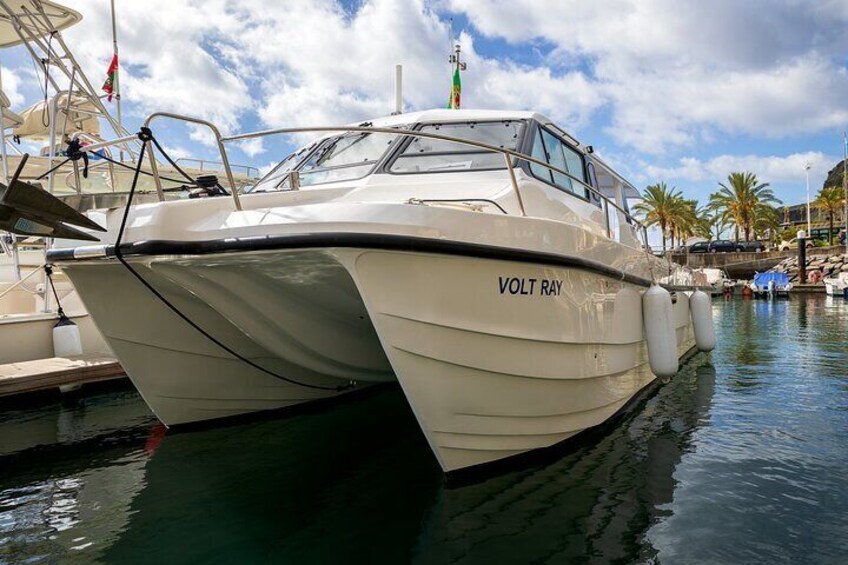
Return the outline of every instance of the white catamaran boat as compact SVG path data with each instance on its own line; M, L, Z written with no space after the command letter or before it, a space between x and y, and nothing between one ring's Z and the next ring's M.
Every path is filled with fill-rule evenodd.
M165 424L174 425L287 406L339 395L373 383L399 382L443 470L452 471L551 446L608 420L661 374L673 375L681 358L697 347L711 350L712 322L708 295L675 285L692 283L692 272L646 253L646 230L628 213L627 200L639 193L592 152L542 115L529 112L434 110L383 118L355 126L277 130L218 138L225 164L225 143L265 135L310 131L326 136L288 157L251 189L213 197L156 202L89 212L107 231L100 246L60 240L48 258L66 271L105 338L150 407ZM165 117L204 122L169 114L153 114L146 123Z

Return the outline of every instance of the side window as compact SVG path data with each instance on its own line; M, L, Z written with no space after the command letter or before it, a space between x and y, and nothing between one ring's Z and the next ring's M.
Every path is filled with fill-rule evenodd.
M587 170L589 178L589 182L596 191L600 191L601 190L593 163L589 162L587 165ZM601 205L601 200L599 195L595 192L587 191L589 193L588 196L591 202L600 207Z
M543 141L541 135L541 130L537 130L532 149L531 157L543 162L549 162L549 158ZM530 168L533 175L547 182L553 182L550 170L534 163L530 163Z
M537 159L546 161L551 165L567 172L574 177L586 183L586 174L583 165L582 156L549 131L543 128L538 128L531 155ZM575 193L575 182L567 175L552 171L531 163L530 168L532 173L538 178L547 182L551 182L558 187L570 192ZM586 191L579 186L577 192L587 197Z
M565 158L563 144L555 137L546 130L542 130L542 135L548 155L548 162L553 166L571 173L568 167L568 164ZM574 192L572 180L567 176L557 172L552 171L553 180L556 185L569 191Z

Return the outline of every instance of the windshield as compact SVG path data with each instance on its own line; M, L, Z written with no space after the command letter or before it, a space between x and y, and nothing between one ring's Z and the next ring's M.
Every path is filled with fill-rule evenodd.
M327 139L318 148L299 168L301 186L361 178L369 173L374 166L388 150L396 136L391 134L351 133Z
M447 172L455 171L505 168L504 155L458 143L413 136L388 169L394 173ZM470 122L460 123L426 124L420 127L418 131L454 137L471 141L476 141L497 147L514 151L518 150L524 123L518 120L506 120L494 122Z
M288 173L296 167L309 153L318 143L311 143L288 156L275 167L262 179L255 185L246 189L245 192L265 192L279 190L289 190L290 184Z
M323 183L357 179L366 176L387 151L396 136L389 134L349 133L328 138L310 145L288 156L279 164L260 182L247 192L262 192L290 189L289 173L296 168L300 173L300 187Z

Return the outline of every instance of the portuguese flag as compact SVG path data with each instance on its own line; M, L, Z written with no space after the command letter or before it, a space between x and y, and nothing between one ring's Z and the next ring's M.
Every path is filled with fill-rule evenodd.
M461 99L461 88L460 69L457 67L454 72L452 85L448 107L450 109L460 109Z
M111 102L116 84L118 71L118 56L115 52L107 71L107 77L101 89L108 94L107 101Z

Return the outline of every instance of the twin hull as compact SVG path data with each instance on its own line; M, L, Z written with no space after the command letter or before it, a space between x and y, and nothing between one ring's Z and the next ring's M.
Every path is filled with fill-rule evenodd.
M579 268L417 252L347 248L323 248L129 259L135 270L193 322L243 357L289 380L277 379L237 359L190 326L115 260L72 262L64 266L105 337L147 403L164 423L172 425L282 407L340 394L345 385L398 381L444 471L453 471L552 445L605 421L655 378L649 370L643 332L641 287ZM680 357L694 345L686 293L678 293L674 313Z

